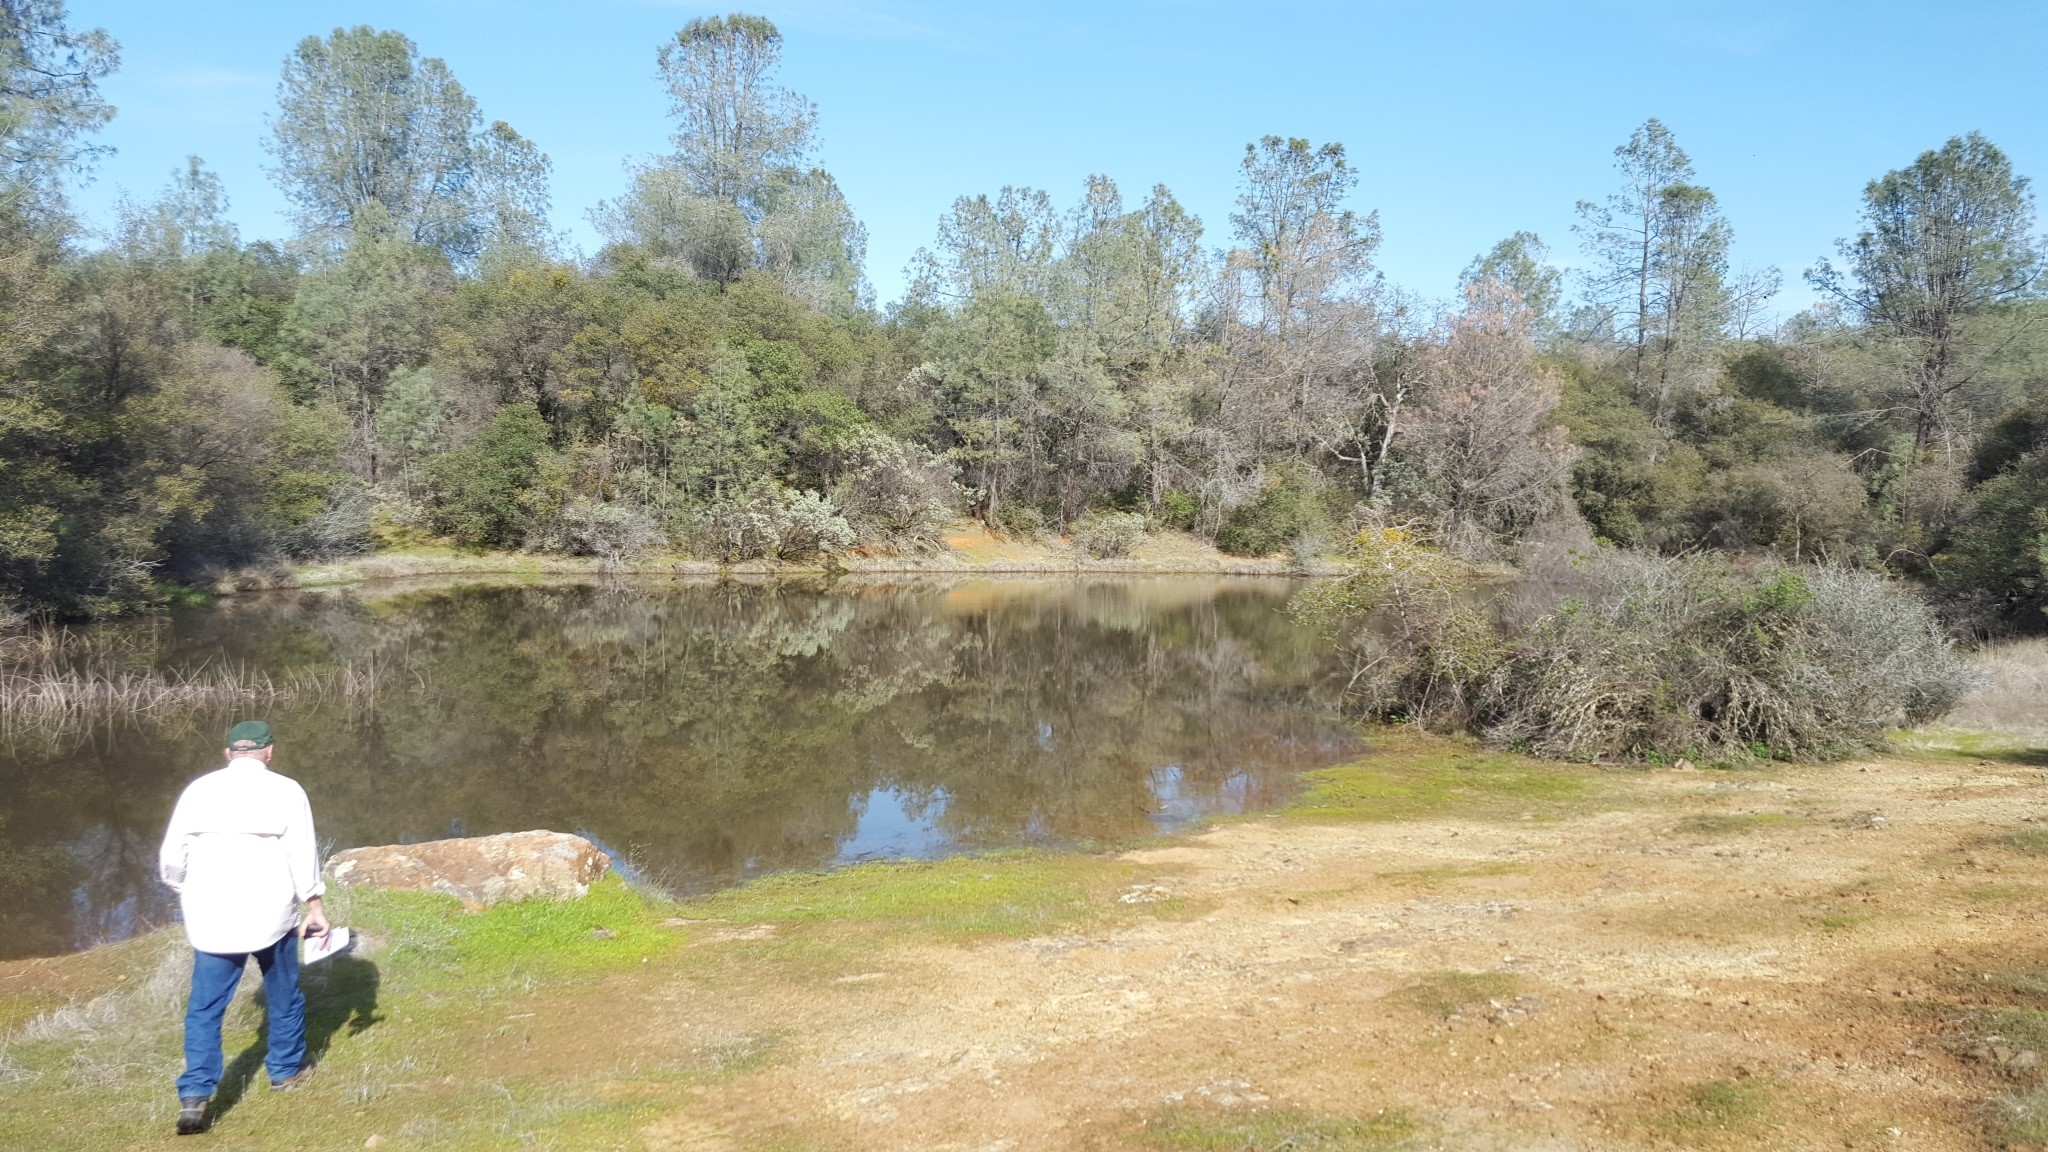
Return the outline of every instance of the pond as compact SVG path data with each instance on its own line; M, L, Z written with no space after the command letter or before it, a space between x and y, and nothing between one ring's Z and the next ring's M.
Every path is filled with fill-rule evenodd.
M1073 581L913 583L817 588L730 585L493 585L239 597L130 628L120 641L154 670L228 669L288 686L277 700L140 715L101 711L45 731L17 726L0 743L0 957L55 954L122 938L175 919L174 899L155 879L155 856L167 814L186 781L219 764L220 731L244 714L266 716L278 732L277 768L307 788L323 850L540 828L584 833L610 850L630 877L678 893L700 892L775 870L1026 845L1120 842L1213 813L1255 810L1286 799L1299 772L1351 757L1357 739L1336 716L1322 645L1286 613L1289 581L1154 578L1101 583Z

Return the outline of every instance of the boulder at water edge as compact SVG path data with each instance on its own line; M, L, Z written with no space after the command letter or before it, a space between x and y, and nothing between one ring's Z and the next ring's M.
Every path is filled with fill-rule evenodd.
M460 838L405 845L362 847L335 854L325 868L334 881L345 886L385 890L437 892L455 895L470 912L499 903L536 897L579 898L608 870L611 859L588 840L576 835L539 830L480 837Z

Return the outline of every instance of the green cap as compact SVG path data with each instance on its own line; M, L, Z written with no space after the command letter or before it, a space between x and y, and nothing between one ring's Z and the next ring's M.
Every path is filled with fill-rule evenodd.
M270 747L273 743L272 733L269 725L263 721L251 720L241 722L233 726L226 734L226 747L232 751L250 751Z

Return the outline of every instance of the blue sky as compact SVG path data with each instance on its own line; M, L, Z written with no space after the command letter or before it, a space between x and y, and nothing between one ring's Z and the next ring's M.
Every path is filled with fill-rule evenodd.
M1361 175L1354 207L1379 210L1386 239L1379 263L1391 281L1426 295L1447 296L1470 257L1518 228L1540 232L1563 264L1576 259L1572 205L1611 188L1611 150L1649 115L1670 125L1736 228L1736 264L1781 267L1793 309L1810 299L1797 275L1853 228L1862 184L1959 132L1981 129L2036 181L2048 173L2048 5L2036 0L1511 3L1506 0L1263 4L1167 0L1109 3L757 2L745 6L775 20L787 38L783 80L820 106L823 158L870 232L868 273L885 303L901 293L904 266L955 196L1027 183L1072 203L1089 172L1109 173L1133 202L1162 182L1205 221L1209 246L1226 244L1237 163L1247 142L1267 132L1343 142ZM151 195L190 152L222 174L245 238L283 237L288 229L262 152L280 64L298 38L359 22L402 31L449 64L489 118L505 118L554 158L554 221L587 249L595 246L586 210L624 187L624 161L664 150L669 129L653 62L657 46L687 19L729 7L630 0L331 0L323 2L72 0L73 24L103 26L123 45L123 67L106 87L121 113L101 139L117 149L75 199L91 221L106 221L119 191Z

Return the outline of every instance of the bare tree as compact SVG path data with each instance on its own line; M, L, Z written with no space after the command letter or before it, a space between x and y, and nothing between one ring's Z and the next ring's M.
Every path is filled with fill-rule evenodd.
M1465 551L1484 551L1501 536L1510 535L1552 510L1561 498L1573 455L1562 428L1550 424L1562 384L1554 373L1537 362L1529 312L1514 291L1494 281L1482 281L1467 289L1465 309L1446 321L1437 344L1425 356L1422 371L1424 392L1412 415L1401 457L1412 472L1421 502L1433 512L1446 545Z

